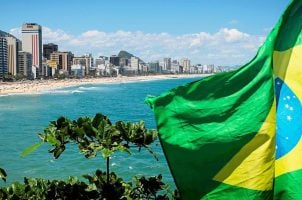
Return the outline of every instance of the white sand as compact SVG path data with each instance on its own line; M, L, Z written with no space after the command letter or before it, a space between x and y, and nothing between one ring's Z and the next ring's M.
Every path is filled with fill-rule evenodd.
M125 76L105 78L90 78L76 79L54 80L37 80L31 81L9 82L0 82L0 96L6 95L21 94L38 94L47 91L51 92L51 90L68 87L84 85L91 84L104 84L117 83L134 82L152 80L168 79L175 78L203 77L208 76L207 74L183 74L179 75L161 75L143 76L125 77Z

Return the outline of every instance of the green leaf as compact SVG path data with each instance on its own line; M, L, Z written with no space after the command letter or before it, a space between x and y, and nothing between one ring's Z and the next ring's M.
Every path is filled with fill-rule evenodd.
M43 141L45 140L45 135L40 133L37 134L39 138Z
M43 142L40 142L36 143L32 145L23 151L20 155L21 157L25 157L26 156L37 149L39 147L43 144Z
M62 128L67 121L68 123L68 119L65 117L62 116L58 118L57 121L57 126L58 128Z
M4 169L0 168L0 178L5 181L6 181L6 177L7 175Z
M102 155L105 159L106 158L110 157L113 152L110 150L106 148L102 151Z
M105 117L105 116L100 113L97 113L94 118L92 122L92 124L96 129L100 123Z
M53 135L49 135L49 133L46 138L47 142L51 144L52 145L54 145L58 143L58 141Z
M65 151L65 146L63 145L64 146L56 147L53 152L53 157L54 155L55 159L59 158L61 154Z

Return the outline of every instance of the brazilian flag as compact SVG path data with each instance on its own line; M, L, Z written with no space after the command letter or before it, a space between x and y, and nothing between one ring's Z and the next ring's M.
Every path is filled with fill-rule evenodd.
M277 113L276 118L277 122L276 129L276 141L275 182L275 199L302 199L302 142L301 138L302 134L302 107L301 103L302 99L302 0L297 0L292 3L286 11L278 25L279 29L273 55L273 63L275 78L275 88L277 103Z
M302 199L302 143L301 139L302 127L302 109L301 105L302 93L302 0L294 0L289 6L277 24L268 36L265 42L259 49L256 55L249 63L234 71L215 75L171 90L157 97L150 97L146 101L154 110L161 143L172 174L182 199L188 200L201 199Z

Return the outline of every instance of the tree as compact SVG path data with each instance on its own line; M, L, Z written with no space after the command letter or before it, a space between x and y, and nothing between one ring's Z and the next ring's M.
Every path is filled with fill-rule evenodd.
M85 117L81 117L76 120L71 120L65 117L59 117L56 121L52 121L42 134L38 134L42 142L34 144L20 154L24 156L35 150L44 143L48 143L52 146L49 150L57 160L70 143L76 144L83 155L87 158L91 158L101 154L106 163L106 171L96 170L95 174L82 176L89 182L80 182L76 177L71 177L66 181L52 181L41 179L25 179L24 184L17 185L0 190L0 197L10 199L14 195L18 197L26 199L29 194L33 196L37 194L47 199L49 198L74 199L74 197L83 197L80 199L168 199L169 194L172 197L167 185L162 182L162 175L147 178L145 177L133 177L133 182L126 182L121 178L117 176L114 172L110 172L110 156L117 152L125 152L130 155L133 148L140 150L143 148L148 151L157 159L156 155L149 146L153 142L157 139L157 131L153 130L147 130L143 121L133 123L127 122L119 121L114 124L105 116L98 112L94 118ZM42 189L35 192L32 191L37 189L38 184Z

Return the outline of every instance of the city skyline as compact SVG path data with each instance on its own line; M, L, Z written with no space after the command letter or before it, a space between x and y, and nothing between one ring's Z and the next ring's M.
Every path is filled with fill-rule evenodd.
M252 58L270 30L277 21L279 16L287 5L288 0L282 0L277 2L269 1L238 2L231 0L222 2L214 1L210 3L203 1L192 1L188 2L180 0L162 2L156 1L144 3L135 0L127 3L114 1L89 1L84 5L76 1L67 9L66 1L59 4L60 8L55 9L54 4L49 4L46 9L37 0L31 0L26 3L14 1L4 2L4 11L0 15L8 15L9 19L2 24L2 29L20 38L21 24L25 22L34 22L43 26L43 44L51 42L59 45L60 51L71 51L78 55L86 53L91 53L96 57L103 55L111 55L116 54L121 50L126 50L136 55L146 61L160 60L165 57L170 57L176 59L187 57L191 59L193 63L224 65L234 65L243 64ZM17 17L7 12L13 5L19 12L20 7L31 7L31 9L22 9ZM89 14L83 14L85 9L89 11ZM78 11L72 15L71 11ZM34 9L38 12L30 12Z

